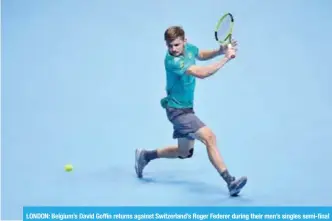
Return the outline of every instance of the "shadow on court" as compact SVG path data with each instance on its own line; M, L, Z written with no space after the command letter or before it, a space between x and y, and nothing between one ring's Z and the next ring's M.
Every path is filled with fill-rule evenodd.
M243 194L242 193L236 197L230 197L227 191L227 187L220 181L220 186L210 184L202 181L192 180L185 178L166 177L160 178L161 177L154 178L150 177L146 177L138 180L143 184L168 185L171 189L174 185L174 188L179 187L186 192L188 192L189 197L195 198L196 202L190 202L190 204L207 206L208 205L223 205L227 203L239 205L239 204L250 205L253 201ZM183 197L187 194L183 193Z

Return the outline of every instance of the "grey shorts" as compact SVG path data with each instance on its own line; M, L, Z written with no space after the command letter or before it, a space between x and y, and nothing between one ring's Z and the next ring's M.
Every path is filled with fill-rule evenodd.
M169 121L172 123L173 127L173 138L175 139L182 138L186 138L191 140L195 139L193 135L201 128L205 126L205 124L196 116L194 110L191 108L183 109L169 108L169 106L166 110L167 116Z

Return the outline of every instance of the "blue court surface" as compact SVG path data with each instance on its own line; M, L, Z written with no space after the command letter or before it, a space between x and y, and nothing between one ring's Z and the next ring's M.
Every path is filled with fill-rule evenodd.
M243 1L157 1L147 0L143 1L31 0L2 0L2 108L1 199L2 219L21 219L23 205L96 206L129 205L172 206L221 206L225 205L242 206L332 205L332 84L331 57L332 45L331 14L332 4L329 0L313 1L263 1L259 0ZM171 136L172 128L159 104L159 100L165 93L165 76L163 62L166 49L163 37L164 30L171 25L181 25L186 30L188 41L203 49L218 48L213 32L217 21L224 12L232 12L235 18L234 37L239 43L238 56L211 78L198 81L196 96L196 112L204 122L212 128L217 136L219 148L232 174L236 176L248 175L248 183L239 197L229 198L225 184L209 162L205 148L201 143L197 143L194 157L190 160L159 160L151 162L145 170L145 178L141 181L134 176L134 148L159 148L175 143ZM69 173L64 171L64 164L72 164L75 169ZM198 64L208 64L214 61L205 61Z

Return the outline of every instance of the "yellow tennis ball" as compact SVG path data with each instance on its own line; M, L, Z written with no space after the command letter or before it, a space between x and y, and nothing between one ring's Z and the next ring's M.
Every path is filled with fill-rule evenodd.
M73 166L71 164L67 164L66 166L65 164L65 171L69 172L73 170Z

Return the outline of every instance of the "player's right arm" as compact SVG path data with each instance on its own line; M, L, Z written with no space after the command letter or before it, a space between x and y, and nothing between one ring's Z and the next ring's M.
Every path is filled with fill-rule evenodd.
M195 76L196 77L202 79L209 77L214 74L224 66L227 62L231 60L233 55L235 56L235 51L233 50L228 50L224 57L220 60L219 61L206 66L201 66L193 65L187 68L186 73L186 74Z
M191 66L187 69L186 74L195 76L196 77L202 79L209 77L214 74L226 64L229 60L227 57L224 57L224 58L217 62L206 66L202 66L194 65Z

